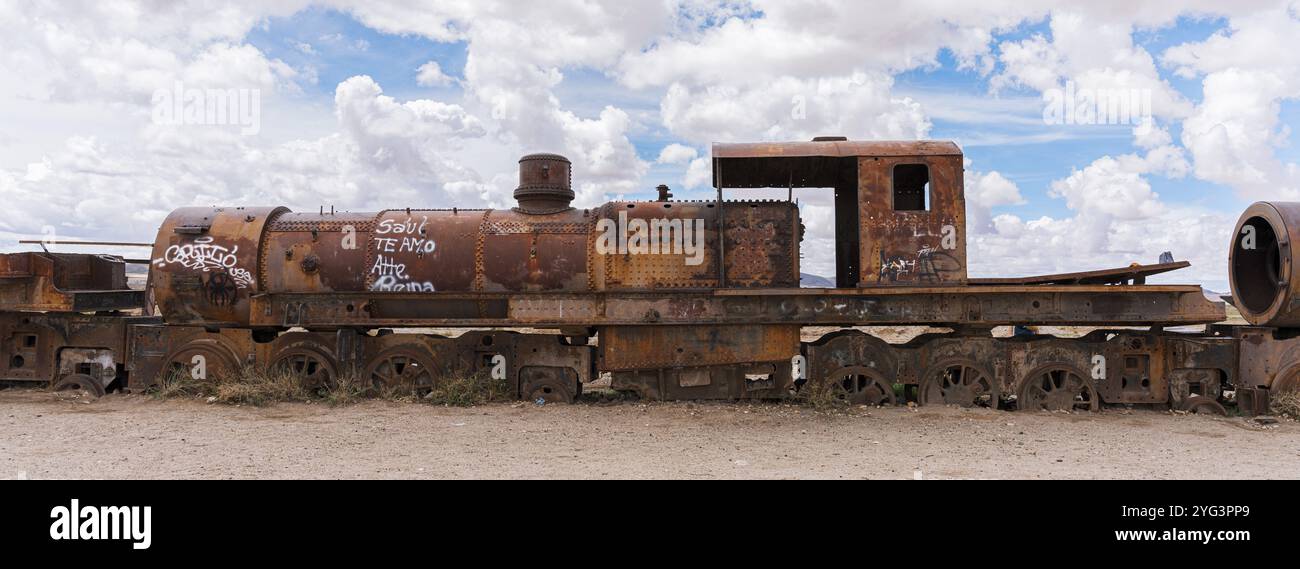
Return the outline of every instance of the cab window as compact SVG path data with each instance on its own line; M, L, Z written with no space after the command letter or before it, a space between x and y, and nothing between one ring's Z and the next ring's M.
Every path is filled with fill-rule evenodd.
M930 211L930 188L928 166L924 164L899 164L894 166L892 176L893 196L893 210L898 211Z

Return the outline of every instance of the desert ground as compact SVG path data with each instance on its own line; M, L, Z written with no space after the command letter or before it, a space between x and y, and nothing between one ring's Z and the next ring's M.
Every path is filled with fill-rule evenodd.
M564 404L502 403L464 409L378 400L337 407L322 404L282 403L267 407L240 407L187 399L160 400L152 396L111 394L97 401L28 388L0 389L0 478L419 478L610 478L627 479L670 478L713 479L752 478L901 479L1096 478L1300 478L1300 423L1284 419L1268 425L1246 418L1185 415L1149 410L1109 409L1097 414L1034 413L950 408L858 408L828 413L790 404L624 402Z

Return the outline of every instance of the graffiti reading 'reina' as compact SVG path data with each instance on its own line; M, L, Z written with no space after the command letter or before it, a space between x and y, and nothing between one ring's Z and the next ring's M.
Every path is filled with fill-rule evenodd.
M162 258L152 261L155 266L179 265L188 269L204 272L221 271L228 274L238 289L249 288L255 283L250 272L245 269L236 267L238 263L238 245L231 248L215 244L212 237L201 237L195 239L192 243L171 245L165 252Z
M371 240L371 246L375 260L370 269L370 273L374 278L371 289L375 291L392 292L435 292L435 287L430 281L418 282L413 280L408 272L408 263L413 259L419 259L436 251L436 243L427 237L428 216L423 216L417 221L409 217L405 220L387 219L380 221Z

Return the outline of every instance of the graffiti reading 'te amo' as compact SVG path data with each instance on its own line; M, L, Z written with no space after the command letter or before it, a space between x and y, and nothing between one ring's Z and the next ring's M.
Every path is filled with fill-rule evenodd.
M432 254L436 249L435 240L427 238L428 216L423 216L418 221L408 217L404 220L390 219L382 220L375 229L375 235L371 240L371 248L375 255L375 260L370 269L370 274L375 277L370 290L390 292L408 291L415 292L435 292L435 287L431 282L415 282L408 273L408 263L419 260L425 255Z

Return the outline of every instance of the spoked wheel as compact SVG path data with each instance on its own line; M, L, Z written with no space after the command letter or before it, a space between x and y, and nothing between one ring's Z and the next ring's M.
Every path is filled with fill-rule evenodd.
M98 398L104 396L106 392L102 384L90 376L85 374L71 374L60 379L54 386L54 391L75 394L79 394L94 398Z
M271 370L281 373L288 373L294 376L303 388L312 391L327 389L336 384L337 376L336 368L331 358L323 352L316 349L304 347L286 349L277 356L270 366Z
M875 406L894 405L896 401L892 383L886 379L884 375L873 369L859 366L838 369L826 378L837 397L852 405L870 405Z
M374 358L367 367L365 374L375 389L381 391L408 390L417 395L424 395L433 389L436 376L434 362L426 355L413 349L405 348L398 348L382 353Z
M1095 389L1083 373L1068 365L1053 364L1039 368L1028 375L1023 382L1019 395L1018 408L1029 410L1068 411L1097 411L1099 407L1099 400Z
M228 377L239 372L238 358L220 342L212 339L199 339L188 343L166 357L166 362L162 367L156 380L159 385L178 380L206 382L218 378Z
M935 365L924 375L918 390L918 404L923 405L954 405L962 407L973 407L978 406L996 408L999 400L999 389L995 377L984 368L971 360L960 359L945 361Z

